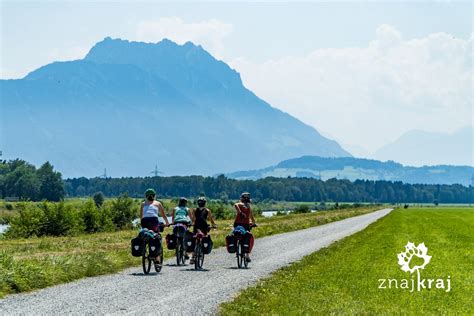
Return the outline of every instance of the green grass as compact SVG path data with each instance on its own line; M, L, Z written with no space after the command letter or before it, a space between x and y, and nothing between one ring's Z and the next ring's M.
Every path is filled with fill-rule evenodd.
M473 295L474 269L474 209L463 208L437 209L398 209L361 232L346 238L306 257L299 262L278 271L269 278L244 291L234 300L221 306L220 311L221 315L252 314L250 315L327 314L470 314L474 311ZM428 255L432 256L430 263L421 272L421 278L451 278L452 289L449 293L439 289L424 290L411 293L401 289L379 289L378 279L411 279L410 274L401 270L397 262L397 254L404 251L404 247L409 240L417 245L423 241L428 248Z
M85 277L99 275L116 272L128 267L140 265L141 259L132 257L130 253L130 240L137 235L137 230L129 230L110 233L100 233L66 237L48 237L21 239L0 239L0 297L13 293L24 292L70 281ZM372 207L302 214L296 214L266 218L262 217L257 220L259 227L253 231L256 238L310 227L370 212L381 207ZM211 232L215 247L223 246L226 235L230 232L233 222L229 220L217 221L219 230ZM165 259L174 256L173 252L165 250ZM168 228L163 235L167 234Z

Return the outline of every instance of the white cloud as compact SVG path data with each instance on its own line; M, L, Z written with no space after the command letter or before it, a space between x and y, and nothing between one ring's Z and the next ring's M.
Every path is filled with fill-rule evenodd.
M347 144L357 145L372 151L412 129L420 129L438 131L451 131L463 126L472 124L473 116L472 102L473 98L472 45L473 39L459 39L445 33L435 33L422 38L404 40L399 31L388 25L382 25L376 31L375 39L363 48L339 48L317 49L306 56L298 57L291 56L258 64L243 58L232 60L231 65L242 74L243 81L252 90L275 106L328 133Z
M172 40L180 44L190 41L201 45L215 56L220 58L224 50L223 40L233 31L233 25L214 19L206 20L198 22L187 23L178 17L166 17L156 20L148 20L139 22L136 34L138 41L157 42L165 38Z

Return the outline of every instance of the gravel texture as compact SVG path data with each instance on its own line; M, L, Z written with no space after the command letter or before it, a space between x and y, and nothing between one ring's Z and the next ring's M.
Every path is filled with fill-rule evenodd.
M249 269L237 269L235 255L228 254L224 248L218 249L204 259L204 271L195 271L189 266L176 266L173 259L167 260L160 274L143 275L141 267L130 268L116 274L87 278L70 283L52 287L30 293L10 295L0 301L0 314L92 314L162 314L166 315L197 314L210 314L215 313L220 303L231 299L241 290L255 283L272 272L338 240L362 230L370 224L389 213L392 209L385 209L308 229L256 239Z

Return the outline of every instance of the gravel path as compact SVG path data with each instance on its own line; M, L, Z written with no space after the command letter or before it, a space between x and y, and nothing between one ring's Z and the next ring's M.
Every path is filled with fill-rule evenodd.
M276 270L336 241L363 229L373 222L389 213L392 209L385 209L375 212L303 230L256 239L249 270L237 269L235 256L228 254L224 248L218 249L205 258L204 271L193 271L190 266L174 266L174 260L167 260L161 273L144 276L140 267L130 268L119 273L105 276L87 278L67 284L52 287L31 293L12 295L0 300L0 314L144 314L207 314L215 312L219 304L232 298L236 293Z

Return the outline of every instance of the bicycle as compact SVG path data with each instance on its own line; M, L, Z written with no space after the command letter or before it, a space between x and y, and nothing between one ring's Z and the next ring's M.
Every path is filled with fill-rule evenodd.
M195 236L195 241L194 258L195 270L202 270L204 259L205 254L204 251L203 238L207 236L199 230L198 231ZM210 227L215 229L217 227Z
M156 272L158 273L161 271L163 262L163 249L162 245L161 236L158 232L155 238L159 238L159 252L157 257L151 257L150 253L155 251L154 246L150 244L150 240L155 236L151 236L147 231L143 240L142 265L143 271L145 275L149 274L151 269L151 263L153 262ZM158 258L160 260L155 260Z
M177 264L178 266L187 264L186 263L186 259L187 261L186 254L185 235L188 230L188 226L184 224L179 223L175 224L173 229L173 233L176 237L176 247L175 252Z
M236 245L236 251L237 265L239 269L243 268L247 269L248 267L248 262L247 258L246 253L248 253L248 250L244 250L245 247L249 247L243 243L246 234L250 233L251 232L246 230L246 233L242 233L238 230L234 230L234 233ZM249 226L252 227L257 227L256 223Z

